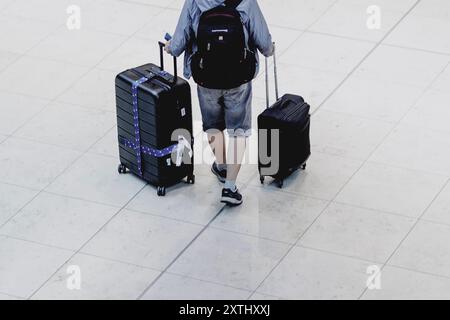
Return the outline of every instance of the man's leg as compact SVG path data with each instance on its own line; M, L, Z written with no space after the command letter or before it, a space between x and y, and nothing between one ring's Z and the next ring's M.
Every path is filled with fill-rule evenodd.
M247 139L245 136L237 136L235 137L230 137L227 164L227 176L225 186L225 188L235 191L237 187L236 188L236 183L239 172L241 168L242 161L245 154L246 149Z
M212 166L211 170L223 184L226 179L226 153L224 133L225 127L224 109L222 101L222 91L218 90L205 88L198 86L198 94L202 115L203 129L207 134L208 141L216 160Z
M240 205L242 202L242 197L237 188L236 183L237 179L246 150L247 139L251 132L251 113L252 87L251 83L247 83L238 88L225 91L224 98L226 124L230 139L227 157L227 175L221 201L230 205Z
M211 169L212 173L216 176L221 183L225 183L226 181L227 170L226 159L226 154L225 139L223 131L215 130L208 130L207 134L208 138L209 144L215 157L215 161L212 165Z
M223 131L215 130L208 130L207 135L210 146L213 153L215 157L217 165L222 169L226 169L226 153L225 138L224 133Z

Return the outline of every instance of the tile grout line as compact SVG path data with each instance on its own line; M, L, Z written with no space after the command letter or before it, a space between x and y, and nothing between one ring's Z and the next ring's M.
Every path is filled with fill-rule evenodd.
M448 178L449 174L442 173L435 171L430 171L422 169L415 169L408 167L392 164L387 164L379 161L371 160L367 159L366 162L374 164L383 165L388 166L393 168L402 169L406 171L415 172L431 175L443 177ZM363 162L363 159L350 156L340 155L322 151L314 151L315 153L325 155L330 157L334 157L339 158L343 160L347 159L356 162ZM311 198L314 198L318 200L323 200L327 201L330 199L325 199L318 197L311 196L286 190L282 192L288 192L294 194L298 194L307 196ZM430 130L426 129L426 130L431 132L438 133L450 136L450 132L446 132L434 130ZM413 103L413 107L406 111L407 114L417 103L423 96L423 95ZM392 125L396 125L394 122ZM412 126L415 127L417 126Z
M332 202L339 205L343 206L350 207L357 209L362 209L360 210L366 211L373 212L373 214L382 214L393 217L402 218L408 220L416 220L417 218L418 217L409 216L405 214L402 214L388 211L380 210L372 208L359 205L357 205L349 203L343 201L333 200Z
M435 277L447 280L450 282L450 276L428 272L423 271L410 268L396 265L394 264L386 264L385 268L386 267L389 267L411 272L429 276Z
M59 30L63 28L64 23L55 26L55 29L50 32L38 42L23 53L19 54L17 58L10 63L4 69L0 70L0 74L2 73L19 60L24 57L30 57L55 62L67 64L88 69L89 70L73 81L73 83L52 99L45 98L9 91L4 91L11 94L33 98L37 98L45 101L42 108L26 120L11 133L5 136L7 137L0 142L0 145L13 137L16 138L15 134L49 107L53 104L58 102L58 100L62 95L73 87L76 83L102 63L107 58L139 32L146 26L140 28L136 31L127 37L126 35L120 35L125 39L117 45L117 46L108 53L98 62L94 65L90 67L83 66L60 60L41 57L35 57L27 54L53 35ZM90 109L112 113L111 111L100 108L91 108L72 103L66 103L68 104L77 106L81 108ZM159 13L163 11L163 9L154 5L155 8L162 9ZM101 32L93 29L88 29L98 32ZM105 69L105 71L113 71L111 70ZM35 142L39 141L29 140ZM11 2L8 6L13 3ZM118 36L118 34L113 34ZM108 34L107 32L103 32Z
M36 139L32 138L19 136L15 135L12 135L8 138L19 140L45 146L56 147L56 148L79 153L83 153L89 149L90 151L91 145L83 149L80 148L70 147L60 144L49 142L40 141ZM115 124L114 126L108 129L106 134L101 136L99 140L103 139L111 130L115 128ZM107 157L109 157L108 156L112 158L112 156L103 154L100 154ZM100 142L98 141L96 140L96 142Z
M14 295L0 291L0 294L3 295L4 295L11 298L22 300L26 299L25 297L21 297L21 296Z
M361 262L374 264L379 263L381 263L381 261L377 261L376 259L369 259L356 256L349 254L338 253L330 250L322 249L300 244L296 244L295 247L305 249L312 251L319 252L338 257L346 258L354 260L357 260Z
M282 51L281 52L277 52L277 64L283 64L279 62L280 58L289 51L289 49L293 47L297 41L301 38L307 33L309 28L313 26L316 23L333 7L340 1L338 0L334 0L334 2L329 5L318 18L313 21L312 23L307 26L307 28L302 30L292 29L291 30L299 31L300 32L298 36ZM265 73L261 67L261 71L253 81L257 80L259 78L263 79L263 76ZM269 66L273 65L273 61L269 63ZM278 26L272 25L277 28L283 28ZM260 67L264 66L262 65L264 64L260 63ZM266 97L262 98L260 99L266 99L264 98Z
M302 237L312 226L319 218L328 208L332 202L332 200L330 200L326 206L321 211L315 219L311 222L307 228L305 228L305 231L300 234L297 238L294 244L290 245L290 246L287 251L273 267L259 284L252 292L252 294L246 299L249 300L256 292L257 294L259 289L263 284L285 259L291 252L293 249L297 247L299 239L303 238Z
M234 289L243 291L250 292L250 290L243 288L233 286L228 284L224 284L219 282L212 281L198 278L188 275L172 272L166 271L168 272L164 273L170 276L176 276L180 277L187 278L201 282L203 282L216 285L219 286L226 287Z
M415 100L411 106L396 123L390 131L386 135L382 140L374 149L372 152L364 162L362 166L356 171L352 178L361 170L366 163L373 163L370 159L372 156L388 138L392 133L396 130L403 120L426 93L437 80L450 64L449 62L434 78L422 91L420 95ZM411 228L410 232L413 230L419 219L420 221L420 216L417 218L413 218L416 222ZM364 294L367 290L367 286L363 291L363 292L358 298L358 300L361 299ZM414 171L414 170L401 167L402 169ZM429 205L431 206L435 199L433 199ZM385 164L381 164L388 167L391 166ZM439 175L443 177L445 175ZM393 251L395 252L398 248ZM339 193L343 192L341 190ZM443 189L446 186L444 185ZM373 162L376 163L378 162Z
M0 229L13 219L26 207L39 196L42 192L46 192L45 190L57 179L66 172L77 162L84 156L100 141L109 133L109 129L108 132L93 142L86 150L81 152L79 151L73 151L80 154L69 164L53 179L48 184L38 191L38 193L21 207L20 207L18 211L4 222L0 225ZM39 114L43 112L43 110L47 109L53 102L57 100L57 98L65 92L65 91L56 97L48 102L48 104L32 117L27 120L24 124L17 128L13 132L10 136L0 143L0 145L11 138L14 134ZM81 75L74 83L83 77L85 75ZM99 63L101 63L102 59Z
M141 3L138 4L149 6L154 6L155 8L159 8L160 10L157 15L161 14L162 13L167 10L176 11L181 11L179 10L174 8L170 8L170 5L176 2L173 0L172 1L167 7L162 7L154 5ZM132 36L137 35L142 31L147 28L150 22L148 23L147 23L136 31ZM131 0L117 0L126 3L137 3ZM154 41L147 38L148 39L142 39L148 41Z
M27 124L33 119L35 118L45 110L61 96L66 92L72 88L75 84L77 82L90 72L97 66L102 63L105 59L111 55L122 45L141 30L139 29L129 36L128 38L124 37L124 41L123 41L116 47L107 54L95 65L87 71L81 75L67 88L57 95L52 99L44 99L48 101L48 103L41 110L31 117L20 126L13 131L13 133L0 143L1 144L8 140L17 132ZM101 140L109 133L109 131L98 139L89 147L77 157L60 173L50 182L39 191L31 200L27 202L12 216L0 225L0 229L19 214L21 211L33 201L55 181L85 155ZM25 54L40 44L56 32L57 29L61 28L65 24L62 24L57 26L53 32L51 32L37 44L27 50Z
M162 276L166 273L171 274L168 271L170 268L191 246L208 228L228 207L224 204L215 215L206 225L204 225L200 231L194 237L177 255L163 270L145 289L138 297L137 300L141 300L150 289L160 280ZM246 184L243 189L244 190L249 186Z
M339 0L334 0L334 2L328 6L320 16L309 25L306 29L302 29L288 28L275 25L271 24L268 25L277 28L282 28L294 31L298 31L299 33L295 38L283 51L280 52L279 53L277 49L277 60L281 60L280 59L289 49L295 45L295 44L303 35L307 33L308 29L309 28L321 19L332 7L336 5ZM263 78L265 71L261 68L259 73L253 81L260 79L264 79ZM257 97L255 98L260 98L261 100L265 100L265 97ZM269 61L269 66L273 65L273 61L271 61L270 63ZM260 67L263 67L263 63L261 61L260 63ZM277 61L277 64L282 64L281 62Z
M306 33L321 35L348 40L356 41L361 42L365 42L373 44L377 44L377 41L373 40L369 40L365 39L346 36L335 34L330 33L311 30L306 30ZM398 45L390 43L383 43L384 46L414 51L424 52L437 55L446 56L450 56L450 53L438 51L429 50L413 47Z
M201 282L207 283L223 287L225 287L242 291L251 292L247 289L238 287L227 284L225 284L218 282L202 279L194 277L189 275L181 274L179 273L166 271L165 274L170 276L174 276L191 279L191 280L195 280Z
M349 112L336 110L326 109L322 109L326 112L332 114L354 119L360 120L364 120L370 122L375 122L380 124L391 125L396 125L399 120L384 120L366 116L352 114ZM405 125L412 127L423 128L427 130L432 132L441 134L450 135L450 131L448 130L423 127L416 124L405 123ZM441 91L430 88L429 83L425 86L409 86L412 88L423 91L425 88L428 91L436 91L438 94ZM450 61L444 69L439 72L439 75L442 75L450 65ZM420 101L416 99L414 102L414 106ZM423 98L423 96L426 92L424 92L418 97ZM432 81L433 83L436 79L435 77ZM360 158L352 157L357 160ZM404 86L408 86L408 84L403 84ZM327 154L333 155L331 152ZM350 155L346 157L352 158ZM406 111L410 111L410 107L409 109ZM403 116L400 120L403 120ZM326 151L322 153L327 153Z
M148 184L145 184L123 207L119 209L117 213L110 218L90 239L84 244L48 278L38 289L34 291L28 299L31 299L44 285L50 281L53 276L71 259L78 253L86 254L82 252L83 247L99 233L101 232L106 225L116 217L119 213L123 211L130 202L143 191ZM85 155L89 153L90 149L97 144L100 140L104 138L103 136L96 141L82 154L70 165L46 186L41 190L29 201L23 206L11 217L4 223L0 225L0 229L16 216L30 203L41 194L45 193L53 194L64 197L66 196L46 191L45 190L48 186L52 184L57 178L63 174L76 162ZM220 214L227 206L223 206L218 213L209 223L212 223ZM164 271L153 281L151 285L153 285L161 276L165 272ZM188 245L183 252L196 240L194 238ZM51 247L48 245L39 243L38 241L34 243L39 244L44 246ZM200 232L202 233L208 227L204 225L204 229ZM26 241L30 242L30 241L18 238L18 240ZM71 251L71 250L61 248L62 250ZM199 233L196 238L201 235ZM3 235L7 237L12 238L6 235ZM114 206L108 205L112 208ZM177 260L175 259L172 264ZM78 199L84 201L84 199Z
M351 255L343 254L308 246L298 244L294 244L294 247L298 247L308 249L313 251L326 253L337 256L373 263L382 264L379 260L378 262ZM137 264L130 263L128 262L99 255L88 253L81 250L79 254L90 256L105 260L156 271L161 273L161 270L154 268ZM255 235L239 232L218 227L210 226L211 229L217 230L249 237L259 239L264 239L268 241L274 242L287 245L292 245L292 243L268 238L261 238ZM40 242L13 236L6 234L0 234L8 238L9 238L32 243L43 246L72 252L75 250L48 244L42 243ZM169 220L173 220L193 225L202 226L204 225L193 223L188 221L173 219L169 217L165 217L135 210L127 209L128 210L140 214L149 215L155 217ZM173 272L165 272L168 274L183 276L193 279L218 285L229 286L222 283L201 279ZM424 221L443 226L449 226L449 225L435 221L431 221L420 219ZM393 265L391 266L395 267L418 272L421 271ZM446 277L438 274L430 273L423 273L434 276L438 276L450 279L450 277ZM229 287L250 292L248 289L230 286ZM417 220L418 218L404 216L400 216L412 220ZM371 211L378 212L377 210L367 208L363 208ZM444 188L449 184L447 183Z
M35 294L71 259L77 254L90 255L83 252L83 247L94 237L113 219L121 212L125 209L128 204L148 185L146 184L139 190L127 204L123 207L102 226L94 235L65 262L51 275L49 279L32 294L28 299L29 299ZM52 194L63 197L67 197L67 196L56 193L50 192L44 190L49 186L46 186L31 200L24 205L17 213L2 225L1 224L0 229L9 221L12 219L40 194L45 193ZM43 244L39 242L32 241L19 238L14 239L30 242L44 246L57 248L62 250L71 251L73 252L73 250L52 246L47 244ZM80 157L75 160L72 164L78 161L83 155L87 154L92 147L97 144L98 140L92 144L90 148L83 153ZM223 205L218 214L208 223L212 223L220 214L227 207ZM164 217L158 215L148 214L155 217L168 219L175 220L175 219ZM203 226L204 228L201 233L208 227L206 226L186 221L188 223L199 226ZM90 201L83 199L79 198L69 197L79 200L95 203L97 202ZM149 213L140 212L135 210L129 210L136 213L147 214ZM98 204L117 208L116 206L112 206L107 204L99 203ZM183 251L187 250L190 245L196 240L194 239ZM248 184L251 180L251 177L246 183L244 188L246 188ZM98 256L100 258L108 260L112 260L107 258ZM165 272L163 271L154 282ZM122 263L127 263L119 260L115 261ZM6 237L15 238L7 235L4 235ZM70 166L69 167L60 174L63 174ZM237 289L243 290L245 289L239 288L234 288ZM59 176L58 176L52 181L55 181ZM196 238L201 235L199 233ZM100 140L104 138L103 137L98 139ZM152 270L159 271L154 269L152 269ZM173 263L176 261L174 259ZM49 185L52 183L51 181Z
M19 214L22 210L39 196L49 186L59 177L63 174L92 149L100 140L104 138L109 131L104 135L98 139L84 152L80 155L58 175L29 201L23 206L11 217L7 221L0 225L0 229L1 228ZM108 57L112 54L122 45L141 30L140 29L131 34L128 38L124 37L124 41L123 41L116 47L107 54L95 65L86 72L76 79L69 87L64 90L48 103L46 107L41 110L38 114L39 114L45 109L53 102L57 101L58 98L74 86L76 82L80 80ZM100 228L94 236L100 232L103 228L110 221L121 212L124 207L140 193L147 185L146 183L126 204L126 205L117 212L104 226ZM66 261L36 290L30 295L29 299L41 289L64 265L68 261ZM24 126L23 125L16 129L14 133ZM33 117L26 122L27 124L31 119L35 117ZM84 245L78 250L79 252ZM53 33L50 33L47 38ZM91 238L87 241L89 241L93 238Z
M129 203L136 198L139 193L148 185L146 183L139 191L120 208L118 208L117 212L113 215L106 221L102 227L101 227L86 241L84 243L78 250L74 251L71 252L73 252L68 259L57 268L56 271L51 274L49 278L36 289L33 292L27 299L28 301L45 286L58 272L66 264L78 254L82 252L83 248L95 237L101 232L106 225L107 225L124 210Z
M370 160L368 160L365 162L377 165L387 166L393 168L400 169L406 171L420 173L427 175L435 176L437 177L448 178L449 174L444 173L435 171L430 171L422 169L414 169L410 167L403 166L395 164L390 164L384 163L380 161ZM431 132L437 132L432 130L431 130Z
M56 31L58 29L64 25L65 24L55 24L55 29L51 31L34 45L20 54L17 55L19 56L15 59L13 61L0 71L0 75L1 75L9 68L21 59L26 56L26 54L38 46L53 35ZM51 99L39 98L41 100L45 101L41 109L28 119L22 124L18 127L20 128L31 119L35 117L36 115L40 113L50 105L52 101ZM17 127L12 133L8 134L4 140L0 142L0 145L10 139L17 130ZM4 9L5 9L10 6L13 2L12 0ZM22 94L15 93L13 93L17 95L21 95ZM11 94L13 94L12 92L5 91Z
M361 169L365 164L371 156L391 133L395 129L392 129L384 138L377 147L375 147L371 154L351 176L347 180L339 190L336 194L332 200L330 200L323 210L320 213L313 221L298 238L295 244L289 248L288 252L284 255L266 276L260 283L257 287L253 292L252 295L256 293L257 291L270 276L275 270L289 254L299 243L303 237L330 206L339 195ZM360 61L346 77L328 96L318 107L313 113L313 114L317 112L334 93L342 86L365 60L380 46L382 42L406 17L422 0L417 0L416 2L387 34L363 59L364 60ZM416 102L410 107L412 108L417 102Z
M233 234L240 235L256 239L261 239L272 242L287 245L293 245L315 251L328 253L334 255L355 259L368 262L376 262L373 260L367 259L351 255L338 253L331 251L313 247L297 244L295 242L289 242L270 238L260 237L256 235L232 230L210 225L211 229ZM200 227L204 227L205 225L184 220L176 219L155 214L124 208L132 213L146 215L156 218L161 218L159 219L174 221ZM7 234L0 234L0 235L5 237L53 248L72 252L76 250L58 246L33 240ZM127 262L122 260L110 258L105 256L93 254L88 252L81 251L78 253L107 260L149 269L161 272L161 270L146 266ZM369 211L373 211L375 213L382 213L392 215L392 214L383 212L368 208L361 207L361 209L365 209ZM411 220L416 220L417 218L395 214L396 216ZM421 220L438 225L449 226L445 224L433 221ZM83 201L92 202L84 199L75 199ZM353 206L354 205L342 203L344 205L355 207ZM55 195L63 197L67 197L67 196L55 194ZM182 275L172 272L167 272L175 274ZM110 207L113 208L118 209L118 207ZM383 263L379 261L375 263ZM338 201L333 203L339 203ZM242 287L237 289L243 289ZM93 203L100 204L95 202Z
M159 273L163 270L153 267L146 266L133 263L99 255L81 251L76 254L96 258L107 261L129 266L147 270L154 271ZM190 279L221 286L227 287L239 290L250 292L248 289L242 288L208 280L198 278L174 272L166 272L166 274L176 276L189 278ZM24 239L7 235L0 235L0 236L11 239L25 242L35 244L41 246L69 252L75 252L75 250L71 250L69 249L42 243L26 239ZM11 295L0 291L0 294ZM16 298L26 299L26 297L18 297Z
M25 121L22 125L15 129L7 138L0 142L0 145L11 138L17 132L34 119L50 106L53 103L57 102L62 95L69 90L79 81L90 72L98 66L107 58L111 55L119 48L135 35L141 31L144 27L140 28L130 35L128 37L124 36L124 40L118 44L115 48L108 53L93 66L79 77L69 86L54 98L52 99L44 99L48 101L43 108L31 117ZM0 225L0 229L8 222L13 218L38 196L59 177L69 169L74 164L85 155L115 127L111 127L102 137L97 140L89 147L78 157L70 164L65 168L63 172L56 177L46 186L34 197L22 207L9 219L4 223ZM35 45L25 52L22 56L26 56L26 54L47 39L64 25L63 24L56 26L54 31L51 32L44 38ZM161 10L160 13L165 10Z
M342 191L359 171L364 165L364 162L355 172L352 176L350 176L336 194L333 199L327 201L327 203L324 208L302 233L298 237L294 244L292 244L288 251L280 260L269 273L253 292L252 295L259 292L257 291L262 285L289 254L293 249L299 247L326 253L335 255L343 257L354 258L356 257L351 257L330 251L321 250L316 248L308 247L300 244L300 241L303 237L312 227L329 208L335 201L335 200ZM355 258L360 260L364 261L359 258ZM373 210L372 208L367 210Z
M429 50L418 48L405 46L386 43L382 45L390 47L408 50L422 52L437 55L445 56L450 57L450 53L443 52L437 51Z
M310 28L316 23L323 17L327 14L329 10L335 6L339 1L340 0L336 0L326 8L319 17L310 24L296 39L291 45L282 52L279 56L280 57L292 47L298 39L300 39L308 30ZM291 251L295 246L297 242L296 240L293 245L290 246L285 255L281 257L281 258L269 272L256 288L254 289L247 299L248 300L252 298L252 297L257 291L260 287L278 266ZM330 200L328 200L324 201L328 203L318 216L320 216L324 210L329 206ZM256 177L258 173L255 173L250 181ZM315 220L310 224L312 225L315 221Z
M137 268L148 270L160 273L163 271L157 268L153 267L146 266L133 263L99 255L81 251L77 253L77 254L99 259L124 265ZM189 278L190 279L221 286L227 287L235 289L249 292L249 290L247 289L229 285L221 283L208 280L201 279L187 275L182 274L174 272L166 272L166 274L176 276ZM6 235L0 235L6 238L29 243L35 244L41 246L69 252L75 252L75 250L60 247L46 244L30 240L20 238ZM4 292L0 292L0 294L11 296L11 295ZM26 299L26 297L21 297L17 296L17 298Z
M73 196L55 192L53 191L42 190L42 193L45 194L54 196L59 197L71 199L98 205L101 206L112 208L120 208L120 206L104 202L100 202L95 200L91 200L84 198ZM38 191L40 190L29 189L32 191ZM22 186L18 186L16 187L20 187ZM0 183L4 183L2 182L0 182ZM14 186L16 185L11 185Z
M366 43L375 44L379 41L375 40L372 40L354 37L337 34L336 34L308 29L306 32L307 33L315 35L319 35L346 40L358 42L362 42Z
M29 191L33 191L38 192L42 190L39 188L35 188L27 186L23 186L18 184L14 184L14 183L0 181L0 186L1 184L19 188L24 189Z
M63 95L69 90L75 86L75 84L97 67L107 58L115 52L135 35L139 33L143 28L139 28L139 29L127 36L122 35L123 40L114 47L111 51L106 54L95 64L91 67L82 67L88 70L82 74L72 82L73 83L63 90L52 99L44 99L49 101L45 105L41 110L31 117L15 130L11 133L10 137L17 133L21 129L45 110L54 103L58 102L58 99ZM28 53L63 27L64 23L59 25L43 39L24 53L23 56L29 56ZM62 62L57 60L51 59L46 59L53 61L61 63ZM162 12L162 9L158 14ZM105 134L102 138L107 135Z
M316 114L331 97L337 92L358 69L383 43L392 33L404 20L418 5L422 0L417 0L412 6L397 22L394 26L389 29L385 34L375 45L362 59L347 75L338 85L319 105L311 114Z
M76 251L75 250L55 245L43 243L34 240L22 238L17 236L14 236L6 234L0 233L0 237L4 237L6 238L15 240L20 242L24 242L37 245L43 247L50 248L63 251L70 252L72 253Z
M420 221L425 222L431 224L442 226L450 228L450 223L448 222L443 222L435 220L433 220L425 218L420 218ZM450 185L448 183L446 187Z
M87 105L83 105L78 103L58 100L59 101L53 101L53 99L44 98L37 96L25 93L20 93L12 91L2 88L0 91L0 93L10 94L11 95L15 95L31 99L36 99L45 100L46 104L58 103L74 107L77 107L81 109L85 109L100 112L108 113L112 113L116 114L114 110L107 109L103 107L98 107L91 105L92 106ZM110 70L98 68L94 68L98 71L109 72L114 72L114 70ZM54 62L60 62L55 60L50 60ZM36 59L41 60L41 57ZM93 69L90 69L91 72ZM66 91L65 89L64 94ZM77 81L80 79L76 80Z
M408 232L393 251L385 262L384 262L379 271L378 274L381 274L385 267L389 265L389 262L394 256L403 244L416 228L418 224L422 221L421 219L431 207L436 200L442 193L450 182L449 178L444 185L429 204L423 211L421 215L417 218L415 222L411 228ZM367 291L369 289L366 287L358 298L358 300L361 300ZM394 264L393 267L397 267Z
M445 71L450 64L450 61L434 78L426 87L422 92L420 96L416 99L412 106L405 112L403 116L392 129L387 135L383 141L378 145L369 157L364 163L370 162L370 158L378 149L381 145L394 131L401 123L404 118L408 115L411 110L420 100L438 79ZM415 218L415 222L405 237L401 240L399 244L388 258L379 271L381 272L400 247L415 228L421 219L438 197L443 191L450 182L450 178L448 178L444 184L441 189L421 214L418 218ZM362 298L367 291L369 289L366 287L358 298L358 300L362 299ZM358 171L362 169L360 168Z
M162 271L144 290L141 294L139 294L136 300L141 300L144 296L156 283L168 270L189 248L206 230L210 224L214 222L219 215L224 211L225 207L224 205L215 216L201 229L199 233L197 233L194 237L177 255Z
M198 234L194 236L194 237L177 255L160 273L144 290L137 298L136 300L141 300L144 295L153 287L166 272L169 274L168 269L180 258L183 253L187 251L192 244L208 229L208 226L212 224L228 206L224 205L219 210L211 220L205 225L197 225L203 227ZM249 178L245 185L243 189L247 189L248 185L252 178ZM146 213L135 211L134 212L138 213L147 214ZM136 196L144 189L142 189L134 196Z
M77 255L81 255L88 256L94 258L98 258L98 259L116 263L125 265L138 268L149 270L157 272L161 272L161 269L156 268L137 264L113 258L101 256L100 255L81 251L77 253Z
M390 131L380 143L373 151L366 160L363 165L366 163L370 162L370 158L395 130L401 123L404 118L408 115L410 111L420 100L432 86L446 69L450 65L450 61L435 77L425 88L412 105L404 114L403 116ZM423 215L425 214L428 209L434 202L439 195L444 189L448 183L449 179L447 181L442 188L420 216L418 218L414 218L416 221L411 228L405 237L394 250L390 256L387 260L383 265L380 271L385 267L388 262L408 236L413 230L420 220ZM367 291L369 289L366 287L358 298L358 300L362 299L362 298ZM362 169L362 165L357 171L358 173ZM386 166L390 165L382 164Z
M75 157L74 161L67 165L60 173L56 175L54 179L48 183L41 189L37 192L37 194L28 201L21 207L9 218L4 222L5 223L0 224L0 229L1 229L8 223L12 220L26 207L32 202L40 195L43 193L47 193L46 189L61 176L65 173L77 162L84 156L88 153L88 149L87 151L81 153L76 157ZM92 146L98 143L102 138L98 138L92 145Z
M15 63L21 58L23 57L23 54L16 52L6 51L2 50L1 52L3 53L10 54L15 56L11 61L7 63L4 67L0 68L0 75L5 70Z

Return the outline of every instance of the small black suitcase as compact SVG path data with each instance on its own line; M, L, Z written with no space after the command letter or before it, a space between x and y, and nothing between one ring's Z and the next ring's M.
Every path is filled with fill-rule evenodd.
M148 64L122 72L115 78L116 99L120 164L118 170L121 174L129 171L151 184L157 187L157 193L160 197L165 195L167 187L177 184L186 177L189 184L195 183L195 177L193 173L193 147L191 93L189 82L177 76L176 58L174 58L174 76L164 70L163 49L165 43L159 42L161 65Z
M268 63L266 58L266 93L267 109L258 117L259 159L259 170L261 183L263 184L266 176L270 176L274 178L281 189L283 186L283 181L295 171L301 169L306 170L306 163L311 154L310 135L310 107L301 96L287 94L278 99L278 87L276 58L274 53L274 65L276 96L277 100L276 103L269 107L268 67ZM275 142L278 146L273 145Z

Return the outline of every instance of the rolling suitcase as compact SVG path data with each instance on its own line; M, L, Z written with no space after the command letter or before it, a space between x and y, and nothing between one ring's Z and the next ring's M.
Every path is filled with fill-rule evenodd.
M191 184L195 183L195 177L193 173L193 148L191 94L189 83L177 75L177 62L174 56L174 76L164 70L163 43L159 41L160 57L160 67L153 64L148 64L135 68L127 70L117 75L115 81L118 134L120 164L118 168L119 173L123 174L129 171L156 187L158 196L165 196L167 187L177 184L187 176L187 182Z
M306 163L311 154L310 135L310 106L306 103L302 97L297 95L287 94L279 98L277 72L276 57L274 52L274 64L276 103L269 107L268 61L267 57L265 66L266 70L266 99L267 109L262 113L258 117L259 164L260 182L264 185L265 175L274 178L279 187L282 188L284 180L294 172L299 169L306 170Z

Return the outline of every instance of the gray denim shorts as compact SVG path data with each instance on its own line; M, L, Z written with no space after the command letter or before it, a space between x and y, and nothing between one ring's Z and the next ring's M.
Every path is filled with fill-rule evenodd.
M210 89L198 86L198 96L202 115L203 129L205 132L213 129L221 131L227 129L229 136L250 136L252 120L251 115L252 93L252 83L250 82L236 88L227 90L215 89Z

